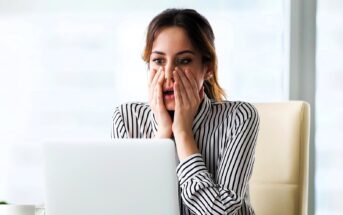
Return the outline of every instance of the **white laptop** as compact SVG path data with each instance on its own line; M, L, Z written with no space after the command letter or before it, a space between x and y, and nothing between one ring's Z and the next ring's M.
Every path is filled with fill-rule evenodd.
M44 152L45 159L46 203L46 215L169 215L179 215L179 208L176 169L177 161L175 145L173 141L165 139L161 140L151 139L121 139L104 142L71 142L47 143Z

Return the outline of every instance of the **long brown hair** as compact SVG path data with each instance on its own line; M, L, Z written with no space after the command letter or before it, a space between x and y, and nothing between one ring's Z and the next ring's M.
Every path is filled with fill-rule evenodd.
M153 43L156 35L163 29L167 27L175 26L180 27L184 29L193 45L196 49L200 51L202 58L202 62L209 65L213 72L212 78L204 81L204 89L207 96L211 99L217 101L221 101L225 98L225 94L224 90L220 87L218 82L217 67L217 59L214 42L215 37L212 29L207 19L196 11L192 9L168 9L163 11L159 14L153 18L148 27L146 38L146 45L143 54L143 60L147 63L149 63L150 57L152 50Z

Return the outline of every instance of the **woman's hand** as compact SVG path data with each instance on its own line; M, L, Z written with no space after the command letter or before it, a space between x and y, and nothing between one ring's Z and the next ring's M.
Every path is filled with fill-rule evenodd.
M188 156L192 154L197 153L198 151L194 138L192 128L193 121L204 95L203 89L198 86L195 78L192 73L188 70L182 71L178 68L175 68L174 75L174 84L175 106L174 121L172 126L172 130L174 134L175 139L180 160L182 160Z
M172 134L172 120L164 104L162 91L163 91L164 72L161 66L157 71L154 69L150 72L148 84L149 93L149 104L153 112L155 117L158 124L158 128L157 133L155 137L158 138L170 138Z

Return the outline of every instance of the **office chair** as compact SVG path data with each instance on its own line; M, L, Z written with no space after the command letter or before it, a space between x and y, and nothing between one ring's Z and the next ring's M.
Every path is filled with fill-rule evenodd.
M300 101L291 101L282 103L268 103L254 104L259 113L260 119L260 129L256 149L256 155L254 168L249 185L250 189L251 203L257 215L307 215L308 199L308 172L309 150L310 116L310 108L308 103Z

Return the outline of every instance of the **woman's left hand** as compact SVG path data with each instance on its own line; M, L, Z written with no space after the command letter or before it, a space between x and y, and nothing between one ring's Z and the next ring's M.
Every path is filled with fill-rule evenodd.
M184 71L176 67L173 74L174 80L175 107L174 118L172 128L175 139L178 149L179 157L185 157L190 154L196 153L198 151L194 140L192 128L193 121L198 109L202 99L204 95L203 89L199 87L194 76L191 71L187 69ZM180 152L181 149L184 152Z

